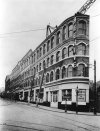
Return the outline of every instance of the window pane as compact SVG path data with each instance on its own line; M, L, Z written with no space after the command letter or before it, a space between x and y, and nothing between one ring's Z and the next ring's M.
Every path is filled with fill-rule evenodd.
M72 56L73 54L73 46L69 46L68 51L69 56Z
M73 69L72 71L72 66L69 66L68 69L68 77L72 77L72 73Z

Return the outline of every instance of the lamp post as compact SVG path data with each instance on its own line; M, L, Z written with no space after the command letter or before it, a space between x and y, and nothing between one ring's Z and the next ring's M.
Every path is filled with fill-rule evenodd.
M97 95L96 82L96 60L94 60L94 115L98 114L97 113Z
M77 85L76 92L76 114L78 114L78 87Z

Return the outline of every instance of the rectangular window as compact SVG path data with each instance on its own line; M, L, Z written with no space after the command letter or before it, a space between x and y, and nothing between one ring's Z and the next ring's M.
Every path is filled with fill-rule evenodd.
M72 89L66 89L68 90L65 89L63 90L62 91L62 101L65 101L67 97L67 101L72 101Z

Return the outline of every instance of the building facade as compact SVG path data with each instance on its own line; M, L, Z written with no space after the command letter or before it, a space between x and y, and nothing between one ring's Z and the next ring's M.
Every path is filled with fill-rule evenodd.
M42 78L43 72L45 66L45 69L42 86L41 93L41 98L40 102L43 103L48 104L48 102L51 107L63 108L65 104L65 100L67 97L67 104L70 108L74 108L77 102L80 107L87 107L89 103L89 16L87 15L83 15L78 13L74 16L70 17L64 21L45 39L34 51L30 50L28 52L18 63L10 75L10 88L14 91L19 94L19 99L27 101L28 96L31 96L31 102L35 102L36 100L36 96L38 95ZM78 91L78 97L77 94L77 89Z

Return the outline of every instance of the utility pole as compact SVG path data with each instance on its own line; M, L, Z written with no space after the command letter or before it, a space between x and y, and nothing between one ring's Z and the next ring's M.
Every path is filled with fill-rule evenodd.
M96 60L94 60L94 115L98 114L97 113L97 95L96 82Z

